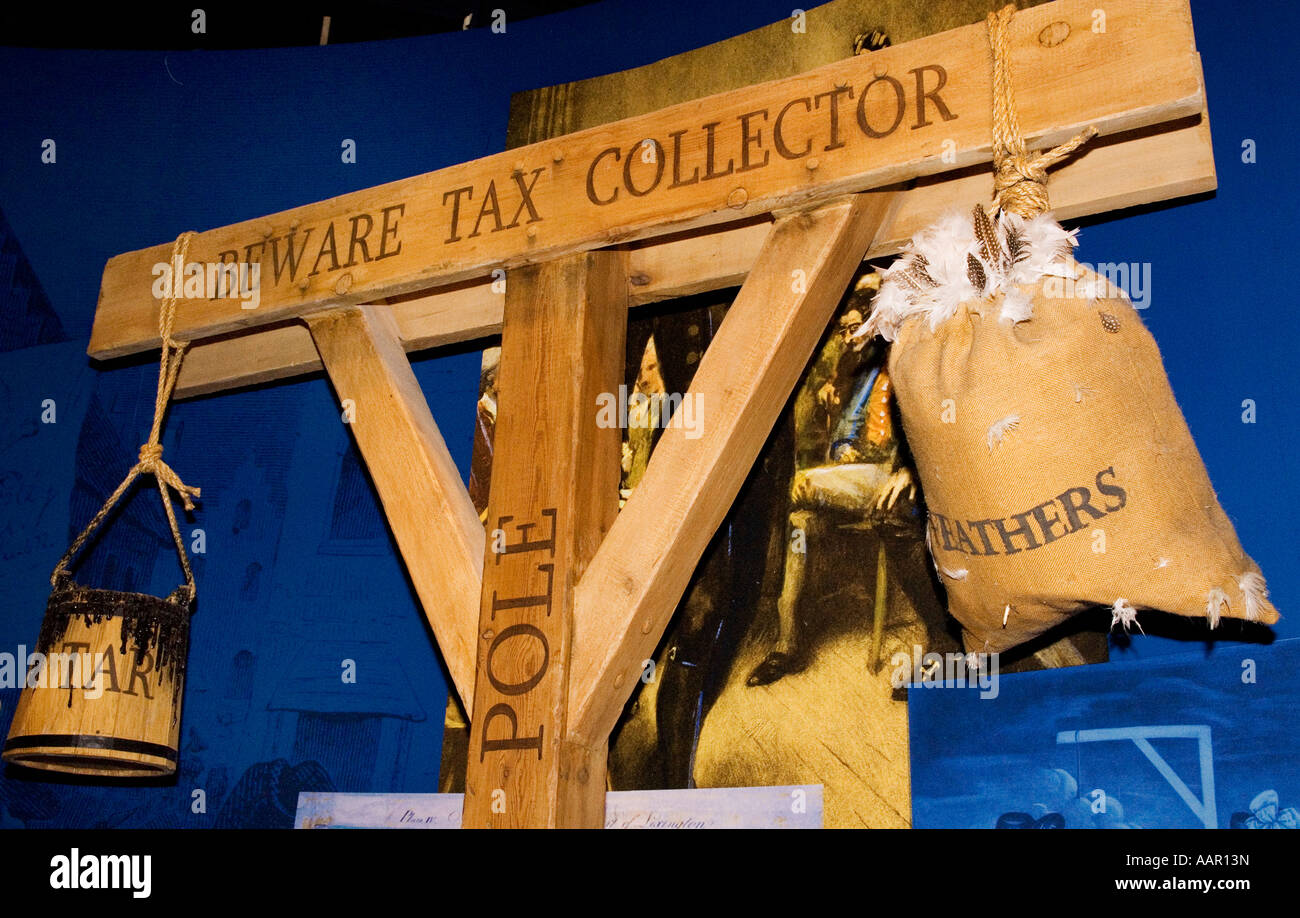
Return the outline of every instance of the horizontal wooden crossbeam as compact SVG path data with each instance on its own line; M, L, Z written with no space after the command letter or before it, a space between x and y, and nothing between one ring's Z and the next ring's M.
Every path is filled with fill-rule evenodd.
M1202 114L1192 119L1094 140L1070 166L1053 172L1050 189L1054 212L1064 220L1211 191L1217 186L1208 121ZM629 304L634 306L741 284L752 266L771 224L767 217L758 218L629 244ZM175 394L182 398L317 372L322 366L309 336L301 325L291 323L198 342L188 353ZM488 278L387 299L404 348L409 352L500 334L504 293ZM882 257L898 251L906 240L955 203L988 200L992 182L984 166L925 178L898 195L895 208L867 256Z
M368 302L490 275L491 270L777 211L809 207L834 197L989 161L990 157L990 70L985 27L979 23L825 66L800 75L706 98L288 211L198 234L189 245L192 264L255 263L260 271L257 300L236 290L199 287L179 304L174 335L190 341L303 316L323 307ZM1199 114L1205 101L1186 0L1111 0L1098 18L1093 0L1060 0L1019 13L1010 48L1020 122L1031 145L1054 145L1090 124L1110 135ZM106 267L89 352L95 358L113 357L158 347L155 267L169 262L170 243L114 257Z

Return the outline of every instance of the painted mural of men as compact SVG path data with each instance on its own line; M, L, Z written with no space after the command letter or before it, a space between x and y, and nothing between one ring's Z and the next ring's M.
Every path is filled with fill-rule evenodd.
M629 403L626 434L622 446L622 479L620 491L620 510L642 478L648 465L651 451L662 426L656 412L651 412L656 399L667 394L660 366L655 336L651 334L645 344Z
M829 527L842 526L874 530L882 539L921 530L915 504L916 482L900 450L892 418L893 387L883 367L884 359L874 342L855 336L862 324L862 310L855 305L878 288L878 275L869 274L860 279L835 333L827 341L812 368L796 401L796 469L790 492L789 527L782 588L777 605L778 630L776 644L745 680L749 686L766 685L802 668L807 663L803 623L798 608L805 581L808 545L818 543Z
M865 341L852 338L864 322L861 309L850 307L838 318L836 332L828 337L809 369L794 401L794 419L796 450L794 468L799 469L824 464L830 446L831 424L842 401L849 396L849 390L863 363Z
M656 750L642 780L658 787L693 787L693 758L700 725L717 692L734 645L749 623L745 614L754 607L762 579L749 573L749 566L762 557L772 515L768 512L775 489L762 487L767 478L761 461L753 474L757 485L741 495L703 554L670 627L655 675L654 711ZM687 392L698 365L730 305L723 296L708 296L695 300L690 309L669 311L628 325L628 364L624 377L637 380L632 390L647 395ZM636 485L663 430L663 424L634 427L630 410L622 498L628 497Z
M1293 829L1300 828L1300 813L1293 807L1281 808L1278 792L1270 788L1258 794L1249 804L1249 814L1241 814L1241 827L1251 829Z
M480 382L480 395L476 408L476 418L470 475L468 489L471 499L482 520L486 520L490 474L493 451L493 437L497 412L496 381L500 358L500 347L492 347L484 351Z

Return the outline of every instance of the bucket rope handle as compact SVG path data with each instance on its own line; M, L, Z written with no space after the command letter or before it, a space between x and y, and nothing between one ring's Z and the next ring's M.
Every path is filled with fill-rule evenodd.
M140 447L138 461L58 562L51 576L52 587L67 578L69 565L87 541L138 476L147 473L155 478L185 578L185 589L191 602L195 598L196 586L177 522L168 488L174 489L180 495L186 510L193 510L193 499L200 496L202 489L184 484L179 477L162 459L163 448L160 442L162 425L188 342L176 342L171 336L176 311L176 297L169 293L161 305L159 317L161 352L153 421L147 441ZM172 263L184 265L193 232L186 232L178 236L172 246Z
M1027 219L1049 210L1046 170L1069 155L1097 135L1097 128L1090 126L1066 142L1048 151L1034 154L1027 152L1017 115L1011 78L1007 32L1016 10L1015 4L1008 4L995 13L989 13L986 20L993 60L992 81L993 158L995 169L994 190L1000 210L1013 212Z

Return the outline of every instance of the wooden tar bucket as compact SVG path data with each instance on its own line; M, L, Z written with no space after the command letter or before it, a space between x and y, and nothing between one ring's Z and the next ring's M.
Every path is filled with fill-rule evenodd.
M22 692L3 752L3 761L42 770L106 777L153 777L172 775L177 768L180 714L194 594L182 586L164 600L150 595L84 587L60 577L50 597L35 651L28 659Z
M181 701L189 640L189 621L195 606L196 586L171 501L170 490L178 492L187 511L192 509L201 489L186 485L162 459L161 428L186 346L171 339L177 296L169 293L159 309L161 352L153 425L134 466L58 562L51 576L51 593L35 651L28 663L17 667L24 675L23 689L1 757L6 762L49 771L106 777L154 777L175 774L177 767ZM69 565L137 478L144 473L154 477L186 582L166 597L80 586L71 579ZM182 233L173 245L173 262L184 263L192 233Z

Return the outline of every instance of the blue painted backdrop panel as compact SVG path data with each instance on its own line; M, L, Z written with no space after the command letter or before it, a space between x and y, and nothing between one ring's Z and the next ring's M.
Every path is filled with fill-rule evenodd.
M1213 780L1203 785L1198 740L1183 738L1156 738L1146 740L1196 800L1205 801L1212 788L1217 828L1254 818L1258 827L1300 827L1300 737L1293 714L1300 702L1300 688L1293 676L1300 661L1300 641L1288 640L1269 647L1221 647L1211 660L1174 654L1152 661L1138 660L1002 676L992 697L982 698L980 690L933 686L909 688L914 826L921 828L990 828L1017 812L1041 821L1057 813L1068 828L1200 828L1204 823L1131 738L1061 743L1062 731L1126 730L1140 736L1142 728L1187 727L1208 729L1205 753L1213 765ZM1271 796L1277 804L1271 813L1266 802Z

